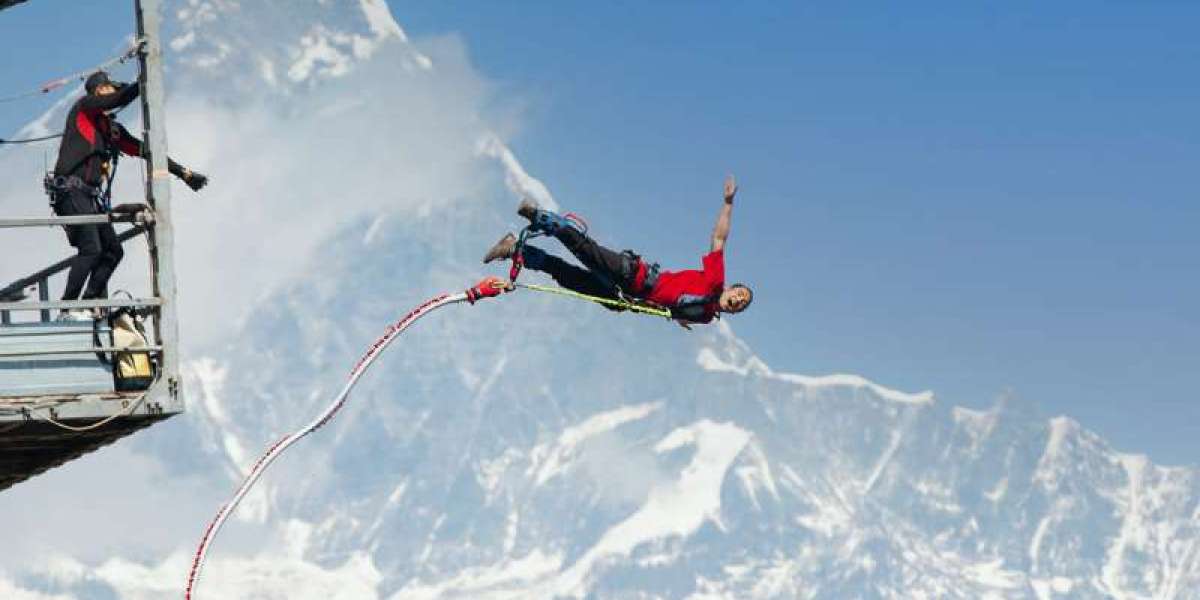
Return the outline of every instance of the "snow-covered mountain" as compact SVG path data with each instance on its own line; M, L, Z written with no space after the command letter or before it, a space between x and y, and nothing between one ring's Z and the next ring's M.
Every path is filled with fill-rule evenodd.
M1066 417L1046 420L1030 405L1007 398L987 412L968 411L924 393L899 392L853 375L808 377L772 370L725 324L689 332L652 318L616 314L575 301L520 291L495 301L449 307L426 318L400 339L360 384L342 415L279 460L217 541L201 590L201 598L730 598L1200 598L1200 471L1154 466L1143 457L1119 453ZM483 250L516 221L514 188L550 200L547 190L525 173L488 118L486 94L458 52L436 44L432 54L416 50L379 2L245 2L192 0L172 8L173 76L189 82L228 76L253 108L233 107L228 90L171 114L193 145L205 122L240 123L234 148L270 149L269 160L239 155L225 164L214 150L197 159L216 161L213 206L235 209L251 195L262 200L259 247L218 235L236 225L193 212L181 273L211 269L252 282L232 303L194 308L183 315L210 331L187 363L189 414L123 443L169 468L156 479L195 521L194 535L154 555L129 534L102 560L62 554L0 580L2 598L163 598L180 594L189 555L210 512L182 505L200 487L220 499L267 444L304 423L327 403L367 344L393 319L435 293L462 289L487 270L477 263ZM366 144L371 130L429 150L340 159ZM318 139L336 166L325 178L296 181L316 155L293 146ZM184 275L184 294L211 280ZM270 222L296 205L303 208L294 221ZM271 270L238 263L247 255L271 263ZM258 112L276 102L289 107L283 116ZM380 123L389 109L400 113L395 122ZM335 197L336 212L316 201Z
M1142 457L1120 454L1067 418L1042 419L1028 406L1006 400L984 414L935 402L932 395L896 392L854 376L806 377L774 372L724 326L693 334L656 322L520 292L492 304L447 309L412 331L358 391L349 411L271 476L254 515L304 532L301 554L331 570L359 555L377 572L379 598L649 598L977 598L1200 597L1200 473L1151 465ZM249 464L243 449L258 449L325 403L356 354L387 319L433 292L472 279L477 250L493 231L488 217L431 239L439 216L412 222L398 215L346 228L329 250L334 259L311 274L321 285L298 281L267 301L237 340L273 340L268 353L230 348L224 359L204 364L205 401L190 417L233 464ZM208 576L221 579L220 563Z
M167 45L177 58L182 84L207 83L233 90L235 98L242 102L249 95L268 93L288 95L312 88L322 81L346 76L381 52L388 54L388 65L408 71L432 69L432 60L412 47L383 0L345 0L330 2L267 0L244 2L233 0L189 0L172 6L171 35Z

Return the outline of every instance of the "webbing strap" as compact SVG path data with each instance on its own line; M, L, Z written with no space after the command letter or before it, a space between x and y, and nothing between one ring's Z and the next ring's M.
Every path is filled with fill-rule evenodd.
M670 309L623 300L590 295L559 287L517 283L516 287L581 299L608 306L620 308L643 314L668 318L672 317Z

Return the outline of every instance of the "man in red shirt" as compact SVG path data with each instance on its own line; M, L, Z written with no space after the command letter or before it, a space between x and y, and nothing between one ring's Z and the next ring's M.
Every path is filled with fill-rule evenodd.
M539 209L530 199L523 200L517 213L531 221L530 230L555 236L587 269L580 268L527 243L521 250L524 266L550 274L563 287L585 294L614 298L620 294L670 309L672 316L682 324L711 322L720 313L739 313L749 306L753 297L751 290L743 284L725 285L724 247L729 234L733 202L737 189L735 179L730 175L724 184L724 202L712 235L710 252L702 258L702 270L665 271L656 264L648 263L632 251L617 252L601 246L574 226L571 221L555 213ZM486 254L484 263L513 257L517 249L517 238L510 232Z

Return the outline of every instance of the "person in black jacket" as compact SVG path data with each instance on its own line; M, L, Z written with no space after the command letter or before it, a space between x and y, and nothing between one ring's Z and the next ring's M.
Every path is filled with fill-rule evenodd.
M109 177L118 153L142 157L142 143L107 113L125 107L139 96L138 85L113 82L103 70L90 75L85 84L86 95L76 102L69 112L55 168L51 200L55 213L61 216L102 214L106 207L102 205L105 180ZM106 296L108 280L123 257L123 251L112 224L65 225L68 242L78 250L70 268L62 299L70 300L101 298ZM168 158L169 171L197 192L207 184L207 178L182 166ZM80 311L75 313L64 312L64 318L90 318L90 312Z

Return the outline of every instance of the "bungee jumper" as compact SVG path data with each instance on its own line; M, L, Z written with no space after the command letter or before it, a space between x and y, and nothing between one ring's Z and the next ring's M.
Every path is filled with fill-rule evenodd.
M484 263L506 258L514 261L507 280L491 275L459 293L436 295L387 327L382 335L372 343L350 371L349 378L330 404L306 425L272 443L251 466L229 500L221 506L205 530L193 556L185 588L185 600L195 600L204 565L218 533L242 501L274 461L298 441L329 423L341 410L359 379L388 347L420 318L444 307L465 302L472 305L522 286L515 281L522 265L548 273L568 291L618 310L636 310L675 318L686 327L688 323L709 323L721 313L741 313L752 301L751 289L741 284L724 286L724 249L729 234L733 202L737 187L732 175L724 183L724 202L712 235L710 251L703 259L703 270L661 271L656 264L648 264L632 251L618 252L605 248L586 235L586 228L578 218L542 210L528 199L522 201L517 213L531 222L519 239L510 232L485 255ZM529 237L552 234L589 268L582 269L526 243Z
M733 203L737 188L735 179L729 175L724 184L724 201L712 234L710 250L702 259L702 270L662 271L657 263L649 263L631 250L618 252L602 246L587 235L586 228L578 218L541 209L530 199L523 199L516 212L530 221L519 237L510 232L492 247L483 258L484 263L506 259L514 261L509 277L514 284L520 269L525 267L546 273L565 289L598 302L613 310L629 309L671 317L683 326L708 323L723 313L740 313L749 306L753 298L751 289L742 283L725 286L724 249L730 231ZM586 268L581 268L528 243L528 239L547 234L559 240Z
M45 183L53 211L60 216L97 215L111 212L111 188L119 155L142 156L143 144L108 113L127 106L139 96L138 84L114 82L104 70L90 74L85 83L86 95L79 99L69 111L53 175L47 177ZM70 268L62 300L106 298L108 281L125 254L111 223L64 225L68 241L77 251ZM168 157L169 172L197 192L207 184L207 177L185 168ZM60 315L61 320L92 320L93 314L88 310L64 311Z
M724 183L724 202L712 235L710 251L702 260L703 270L661 271L657 264L648 264L632 251L618 252L605 248L586 235L586 228L577 217L541 210L530 199L522 200L517 213L531 222L519 239L510 232L485 255L484 263L506 258L514 261L508 280L493 276L485 277L462 292L439 295L416 307L391 325L372 343L351 370L349 378L330 404L306 425L272 443L251 466L229 500L221 506L205 530L193 556L185 587L185 600L195 600L203 569L216 537L235 510L273 462L298 441L329 423L341 410L359 379L388 347L418 319L444 307L465 302L472 305L522 286L515 281L522 265L548 273L570 293L581 295L615 310L632 310L672 317L685 326L689 323L709 323L721 313L741 313L752 301L751 289L741 284L724 286L724 249L729 234L733 202L737 187L732 175ZM589 268L582 269L525 242L531 237L553 235Z

